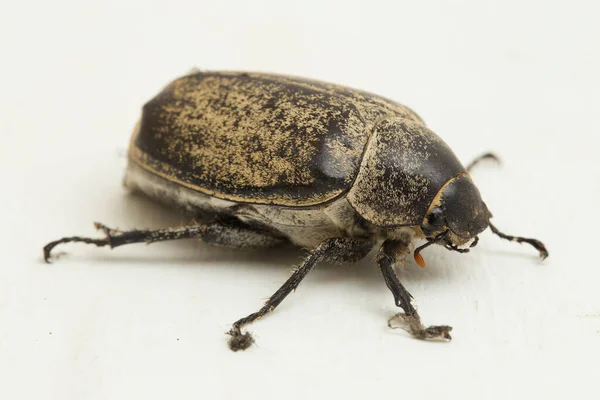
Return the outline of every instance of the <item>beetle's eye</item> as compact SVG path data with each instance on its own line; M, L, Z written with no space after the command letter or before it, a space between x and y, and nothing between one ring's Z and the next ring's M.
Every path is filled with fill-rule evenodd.
M445 224L445 219L443 211L440 207L435 207L427 216L425 221L422 227L423 232L428 236L429 236L440 230Z
M439 207L435 207L428 215L427 220L427 224L435 228L440 228L443 224L444 219L443 216L443 212L441 208Z

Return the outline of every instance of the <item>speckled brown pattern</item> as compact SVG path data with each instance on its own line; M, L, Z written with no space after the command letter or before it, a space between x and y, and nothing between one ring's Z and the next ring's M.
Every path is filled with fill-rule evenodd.
M129 158L144 168L167 179L216 197L241 202L296 206L310 206L330 201L348 190L356 177L370 132L376 120L384 116L398 117L422 124L422 120L409 108L379 96L328 83L272 74L225 72L197 72L174 81L144 106L140 125L132 141Z

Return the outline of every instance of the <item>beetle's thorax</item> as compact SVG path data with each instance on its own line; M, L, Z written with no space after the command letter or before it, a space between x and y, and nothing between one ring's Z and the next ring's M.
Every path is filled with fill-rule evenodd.
M466 171L451 150L438 136L422 124L399 118L387 118L380 121L373 129L356 179L348 194L348 200L360 216L374 225L384 228L419 226L431 203L445 183L454 177Z

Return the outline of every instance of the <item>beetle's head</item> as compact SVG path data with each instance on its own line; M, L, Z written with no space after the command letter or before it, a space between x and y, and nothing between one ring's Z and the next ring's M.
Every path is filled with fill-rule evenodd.
M488 227L491 214L482 199L478 190L473 183L469 175L463 173L445 183L432 202L421 224L421 229L429 243L415 250L415 258L422 267L422 259L419 254L420 250L433 243L440 244L450 250L462 252L468 252L468 248L458 248L472 241L470 247L477 245L477 235Z

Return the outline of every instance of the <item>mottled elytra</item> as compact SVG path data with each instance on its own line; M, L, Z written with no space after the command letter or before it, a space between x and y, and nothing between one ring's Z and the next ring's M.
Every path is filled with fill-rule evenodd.
M397 278L393 265L406 262L415 240L423 239L427 242L415 250L414 257L419 265L426 266L420 251L429 245L438 244L450 250L464 253L477 244L479 234L487 228L502 238L532 245L544 259L549 254L539 240L505 235L490 223L491 214L468 173L478 160L495 156L486 154L465 168L446 144L410 108L376 95L329 83L273 74L225 72L194 72L171 83L145 105L131 140L125 185L159 202L182 209L198 221L188 226L153 230L118 231L96 223L106 238L66 237L44 246L44 259L49 262L51 250L60 243L81 242L114 248L124 244L194 238L213 244L238 248L279 246L289 244L307 247L311 249L302 263L261 309L235 322L229 332L231 350L247 349L253 342L251 334L242 332L243 327L275 309L319 261L348 262L360 260L381 242L376 260L396 303L404 312L392 317L404 322L406 330L419 339L450 339L451 326L424 326L412 302L412 297Z

